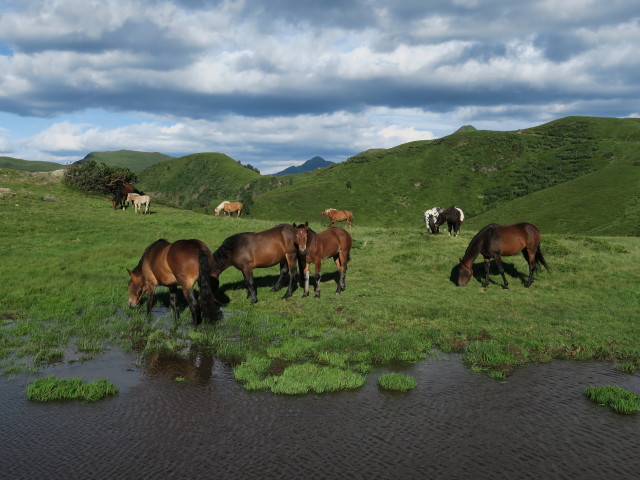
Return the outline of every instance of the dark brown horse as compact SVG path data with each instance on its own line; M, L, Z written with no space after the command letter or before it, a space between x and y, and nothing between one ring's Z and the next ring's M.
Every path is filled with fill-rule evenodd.
M115 209L119 207L123 209L126 207L128 194L132 193L141 194L143 193L139 191L131 184L125 182L124 179L117 179L112 181L107 185L111 186L115 186L115 192L112 201L113 208Z
M435 222L435 232L432 227L432 233L438 233L441 225L446 222L448 227L448 232L450 236L453 232L454 236L458 236L460 226L464 221L464 214L461 208L456 206L452 206L439 213L439 214Z
M304 272L304 297L309 296L309 266L314 263L315 269L315 297L320 298L320 273L322 260L332 257L338 270L339 278L336 295L345 290L345 279L347 264L350 259L350 251L352 243L352 236L345 230L338 227L332 227L320 233L313 232L306 223L296 227L296 239L299 251L299 260L301 273Z
M147 308L147 313L151 312L154 300L154 293L157 286L168 286L170 291L170 301L176 321L178 317L176 305L177 301L177 287L181 285L183 294L188 303L191 312L193 324L198 325L201 321L201 316L211 321L215 320L218 310L215 303L214 292L218 285L217 278L211 278L212 254L207 246L201 241L196 239L186 240L181 240L171 243L164 239L159 239L147 247L138 264L133 271L128 270L131 278L129 282L129 298L128 303L131 308L136 307L144 294L148 293ZM197 280L199 288L199 300L195 298L193 286Z
M351 211L346 210L342 211L339 211L333 208L330 208L323 211L321 215L321 219L328 216L330 222L329 224L330 228L335 222L340 221L347 221L347 226L352 227L352 222L353 216Z
M480 254L484 257L485 267L485 280L481 286L485 287L489 284L490 261L493 257L504 282L503 288L508 290L508 283L504 273L501 257L515 255L521 251L529 267L529 276L524 287L529 287L533 282L536 266L540 264L550 271L540 249L540 232L536 226L529 223L523 222L511 225L505 225L489 224L479 231L473 238L468 246L464 255L459 264L458 286L466 286L473 273L472 269L475 258Z
M248 295L253 303L258 302L253 276L253 269L269 267L280 264L280 276L271 291L280 289L284 276L288 271L289 277L289 286L283 298L287 298L292 295L295 278L297 274L296 264L297 248L295 241L295 228L288 224L281 224L261 232L248 232L235 234L225 239L221 245L213 254L212 274L216 279L226 269L233 266L242 272L248 289Z

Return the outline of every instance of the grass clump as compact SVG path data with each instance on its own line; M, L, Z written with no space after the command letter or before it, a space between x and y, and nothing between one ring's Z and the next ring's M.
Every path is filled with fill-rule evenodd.
M107 396L112 396L118 393L118 388L107 380L103 379L97 380L93 382L85 383L80 378L62 379L58 379L52 376L48 376L37 380L27 387L27 396L29 400L41 402L46 402L62 400L72 400L74 399L89 403L97 401Z
M405 392L411 390L417 386L417 382L413 377L406 375L395 373L391 373L387 374L384 374L378 377L378 385L382 388L386 390L398 391Z
M310 363L293 364L283 369L279 375L272 375L274 371L278 370L267 357L250 356L247 360L234 369L235 378L244 385L246 390L269 390L274 393L294 395L312 392L320 393L359 388L364 384L364 377L356 373L339 368L326 366L321 366Z
M632 392L616 386L592 386L585 389L584 394L592 401L599 404L608 406L615 411L619 413L630 414L637 413L640 409L640 397Z

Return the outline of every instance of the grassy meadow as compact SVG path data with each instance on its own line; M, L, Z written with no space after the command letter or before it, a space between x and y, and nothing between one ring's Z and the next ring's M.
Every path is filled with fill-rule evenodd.
M232 268L220 275L221 295L229 301L218 324L191 327L189 311L185 308L176 326L169 312L148 319L143 308L132 310L127 307L127 268L134 268L147 245L158 239L200 238L214 251L226 237L238 232L263 230L279 222L242 218L219 218L151 203L151 215L135 215L131 209L113 211L109 198L74 191L59 183L14 170L0 170L0 223L2 227L0 273L4 285L0 291L0 368L5 375L23 372L38 372L42 365L58 362L89 361L109 347L138 351L142 362L150 354L188 356L204 349L234 365L236 377L247 389L265 389L285 393L317 392L359 387L367 374L384 365L398 368L439 351L460 352L466 365L500 379L521 364L555 359L607 359L631 372L640 365L640 330L637 325L640 302L640 238L543 234L542 249L552 272L539 272L531 288L525 290L522 280L528 271L521 255L504 259L511 289L503 291L497 270L486 290L479 286L484 270L481 257L475 260L475 277L466 288L455 287L456 264L476 231L464 224L459 238L430 235L419 219L411 228L389 228L357 225L350 230L354 241L343 295L335 295L335 267L330 259L323 262L322 298L303 298L300 287L288 301L281 298L285 290L269 292L278 275L277 267L255 270L259 302L251 306L240 272ZM297 218L280 218L280 223L308 222L317 231L324 230L315 211ZM167 289L160 289L155 302L168 305Z

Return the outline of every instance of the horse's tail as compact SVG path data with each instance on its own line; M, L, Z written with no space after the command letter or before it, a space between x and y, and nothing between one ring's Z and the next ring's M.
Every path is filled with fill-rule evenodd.
M539 264L543 266L547 271L551 271L550 267L547 264L545 260L541 251L540 247L539 246L536 252L535 259L536 264Z
M202 249L199 249L199 276L198 280L199 288L199 300L202 316L212 323L216 320L218 312L214 292L217 287L218 280L213 278L211 275L211 270L210 257L209 253Z

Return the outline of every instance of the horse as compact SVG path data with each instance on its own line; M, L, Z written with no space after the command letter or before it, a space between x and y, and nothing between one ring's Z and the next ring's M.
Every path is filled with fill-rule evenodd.
M432 234L436 234L439 233L439 226L436 226L436 221L441 213L444 211L444 208L436 206L424 212L424 220L427 228L431 230Z
M181 286L184 297L188 304L194 325L200 324L202 317L214 322L218 311L214 294L218 286L218 279L211 277L212 255L208 247L201 241L196 239L180 240L171 243L164 239L159 239L146 248L137 266L132 270L127 269L130 276L128 305L132 308L138 306L143 295L148 293L147 306L147 314L150 314L154 301L154 293L157 286L168 286L170 291L170 302L174 315L174 321L178 320L177 305L177 287ZM197 301L192 287L197 280L199 288L199 297Z
M134 193L129 193L126 198L126 201L132 201L134 205L134 212L139 213L141 205L145 205L145 209L144 213L149 213L150 199L149 195L141 195Z
M237 212L237 218L240 217L241 213L242 213L243 205L241 202L227 202L223 204L223 209L225 213L230 215L235 212Z
M350 259L350 251L352 243L352 236L345 230L338 227L332 227L320 233L316 233L308 227L308 221L304 225L295 226L299 254L299 263L300 273L304 272L304 289L303 298L309 296L309 266L313 263L315 267L315 298L320 298L320 273L322 260L332 257L338 270L339 278L336 294L340 294L345 288L345 279L347 264Z
M229 201L222 201L215 209L215 216L219 216L221 211L223 211L224 207L224 205L230 203Z
M346 210L342 211L339 211L333 208L325 209L321 214L321 218L328 217L330 221L329 226L331 227L335 222L340 221L347 221L347 226L352 227L352 220L353 216L351 211Z
M112 200L113 208L115 209L119 206L123 209L125 209L127 201L127 197L129 193L143 194L134 187L134 186L125 182L124 179L115 179L106 185L113 186L115 183L116 187L114 196Z
M448 232L450 236L453 229L454 236L458 236L460 226L464 221L464 213L458 206L453 206L441 212L435 222L435 226L438 232L440 227L446 220L448 227Z
M248 292L252 305L258 301L253 277L253 269L270 267L276 264L280 264L280 276L271 291L276 291L280 289L285 273L289 273L289 283L287 291L283 298L289 298L292 294L295 277L297 276L296 263L298 252L295 239L295 228L288 224L281 224L261 232L249 232L239 233L226 238L220 246L213 254L212 276L217 279L222 272L231 266L233 266L243 273Z
M550 271L541 251L540 246L540 232L536 226L530 223L523 222L511 225L505 225L489 224L479 231L473 238L469 244L464 255L460 260L457 286L466 286L473 273L472 269L474 260L479 254L483 255L485 264L485 279L481 287L485 288L489 284L490 261L493 257L504 282L503 288L508 290L508 283L504 273L501 257L515 255L521 251L529 267L529 277L525 284L526 289L533 283L534 273L538 264L542 265L546 270Z

